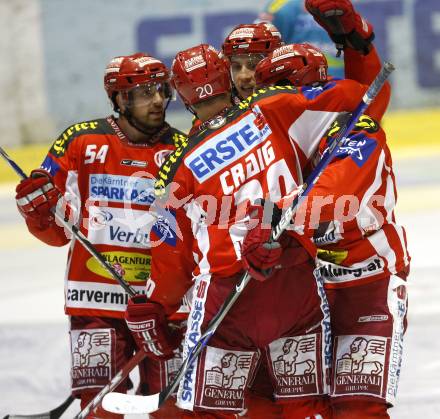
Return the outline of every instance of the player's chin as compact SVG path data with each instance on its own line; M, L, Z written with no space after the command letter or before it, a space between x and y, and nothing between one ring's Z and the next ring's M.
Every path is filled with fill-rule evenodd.
M149 114L146 121L149 126L154 127L158 127L164 124L164 117L163 113L152 113L150 114Z

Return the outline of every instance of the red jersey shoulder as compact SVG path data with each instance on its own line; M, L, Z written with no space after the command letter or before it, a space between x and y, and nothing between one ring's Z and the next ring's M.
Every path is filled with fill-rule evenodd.
M54 142L49 152L54 156L58 158L64 156L72 142L85 135L103 135L114 134L114 131L105 118L87 121L81 122L72 125L62 132L60 136Z
M255 93L250 96L239 103L237 106L239 109L243 110L255 105L258 105L262 103L278 101L289 100L287 98L292 95L297 95L301 92L297 87L290 85L284 86L270 86L260 89L256 90Z

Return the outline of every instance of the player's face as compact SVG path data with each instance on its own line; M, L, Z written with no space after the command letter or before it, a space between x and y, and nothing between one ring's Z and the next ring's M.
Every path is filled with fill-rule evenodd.
M245 54L241 55L235 55L230 57L231 67L231 74L232 80L239 94L241 99L245 99L252 94L256 86L255 75L255 70L258 63L264 58L264 54Z
M147 128L153 128L160 127L164 122L165 113L164 110L166 104L171 96L171 89L168 83L148 83L150 84L140 85L127 92L127 104L133 116Z

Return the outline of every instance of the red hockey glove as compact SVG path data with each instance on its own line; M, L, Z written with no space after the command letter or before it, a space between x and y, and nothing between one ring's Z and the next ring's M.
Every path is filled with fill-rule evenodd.
M277 269L283 252L283 250L279 242L275 241L271 242L271 227L279 222L280 214L279 208L274 205L265 206L263 201L261 204L251 205L248 211L251 221L249 222L257 223L255 227L249 230L243 241L241 252L243 266L250 274L254 278L260 281L264 281L273 275L275 269ZM269 211L274 213L270 214L271 221L264 220Z
M150 358L159 359L171 359L174 355L174 350L179 347L183 337L182 333L179 329L171 330L167 323L164 309L162 305L151 301L144 295L136 295L129 300L125 314L126 323L134 338L137 346L145 351Z
M45 229L54 223L55 219L51 209L56 207L58 201L61 197L61 192L54 186L53 177L46 171L41 169L37 169L32 171L30 176L26 179L22 180L16 187L16 203L19 211L24 218L34 226L41 229Z
M368 55L370 45L374 38L373 28L371 24L361 17L355 10L350 0L305 0L305 7L313 16L316 22L326 30L331 38L336 44L338 51L347 46Z
M283 232L278 241L270 242L272 228L279 224L281 218L282 212L279 205L268 202L261 201L259 205L251 205L249 209L248 213L254 223L257 222L256 226L248 232L244 239L241 253L243 266L250 274L254 278L260 281L264 281L272 276L278 269L291 267L311 260L310 256L307 252L293 236L287 232ZM298 194L298 189L290 195L284 198L288 201Z

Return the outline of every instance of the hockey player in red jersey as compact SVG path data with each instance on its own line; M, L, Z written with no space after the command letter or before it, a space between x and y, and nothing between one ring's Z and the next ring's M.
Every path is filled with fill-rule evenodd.
M363 84L369 84L380 69L380 60L373 44L374 37L373 26L355 11L350 0L306 0L306 7L329 34L330 38L335 41L338 49L344 52L344 62L345 78L356 80ZM255 68L260 61L275 49L283 44L280 33L273 24L265 22L254 24L245 24L236 26L222 43L222 52L231 64L231 78L234 86L233 93L240 101L251 95L256 86L255 77ZM385 98L390 95L390 87L388 83L383 88L381 103L385 106L384 113L388 102ZM336 16L342 17L343 21L341 25L338 24ZM304 39L304 43L311 40Z
M175 238L164 229L160 219L149 209L154 200L154 184L159 167L165 159L187 136L165 122L165 110L172 96L168 70L162 62L146 54L136 54L112 58L105 71L104 86L118 116L76 123L65 130L54 143L40 169L33 170L29 178L18 184L16 197L18 208L32 234L49 245L60 246L70 243L65 286L65 311L70 317L70 329L72 360L72 393L81 399L83 408L131 357L135 347L129 328L136 328L137 310L147 310L160 321L165 321L163 312L170 314L176 311L186 288L168 287L166 309L140 298L140 305L131 301L127 316L129 321L128 327L124 320L128 297L117 283L81 245L70 237L55 221L51 211L62 195L67 202L70 219L105 258L137 292L144 293L147 285L147 293L153 299L155 284L147 282L150 271L152 235L171 246ZM141 368L141 385L149 385L143 391L159 391L176 367L176 359L168 362L147 361L147 369ZM177 340L175 335L161 336L162 342L152 341L153 352L149 355L172 357ZM114 417L100 410L91 417ZM127 381L119 386L118 391L127 391Z
M236 26L226 38L222 45L222 54L226 57L230 64L230 75L233 87L233 102L237 103L251 95L256 87L255 80L255 69L258 62L268 55L271 51L282 44L281 36L277 28L270 23L263 22L254 24L243 24ZM192 128L189 135L196 131L201 122L198 118L194 118Z
M178 405L198 417L229 417L245 408L244 391L250 382L259 362L265 363L270 375L275 398L283 404L283 417L305 417L317 413L327 418L328 408L326 398L326 364L329 360L329 335L323 307L312 272L311 260L301 244L301 236L284 236L280 244L268 249L261 244L267 234L258 222L262 211L249 205L259 198L274 202L291 192L301 183L302 173L323 134L339 112L353 110L366 90L365 86L347 79L310 98L293 87L276 87L253 95L236 106L232 105L231 87L228 64L211 46L201 45L177 54L173 67L173 83L184 102L202 122L198 132L170 156L160 170L157 191L172 209L183 203L183 211L176 213L179 227L184 217L192 221L192 230L181 230L185 241L191 244L197 264L193 272L195 286L184 351L185 357L200 336L201 331L215 314L244 271L244 264L260 282L253 280L227 316L195 364L189 369L181 383L178 394ZM159 246L153 249L152 280L156 275L173 276L173 267L164 263L170 256ZM245 236L252 221L257 222L255 233ZM309 240L304 240L303 245L308 246L311 255L315 253ZM175 265L185 264L183 260L174 258Z
M368 115L375 114L383 107L379 104L379 108L370 106L340 148L335 159L325 170L297 214L295 222L318 248L315 275L323 281L330 307L331 328L333 337L333 352L330 395L334 419L359 418L389 418L387 408L395 402L401 362L403 337L406 327L407 298L406 285L410 259L407 251L405 230L395 222L394 211L397 196L391 157L384 132L376 121ZM315 89L325 89L328 84L325 75L326 59L313 47L306 44L288 45L275 51L257 65L256 78L258 85L274 85L278 83L300 87L303 92ZM341 128L341 123L337 119L321 142L318 157L323 155Z
M254 24L244 24L236 26L225 39L222 46L222 52L230 63L230 73L234 88L234 93L241 101L252 94L255 87L255 69L258 62L282 44L281 35L277 28L271 23L262 22Z

